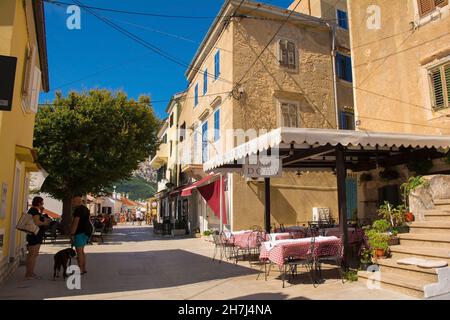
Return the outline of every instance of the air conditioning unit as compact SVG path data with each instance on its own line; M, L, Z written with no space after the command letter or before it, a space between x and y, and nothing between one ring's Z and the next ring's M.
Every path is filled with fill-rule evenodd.
M331 209L329 208L313 207L312 214L312 221L329 221L331 217Z
M260 177L254 178L250 177L246 177L245 180L246 182L250 182L261 183L265 181L264 178L265 177Z

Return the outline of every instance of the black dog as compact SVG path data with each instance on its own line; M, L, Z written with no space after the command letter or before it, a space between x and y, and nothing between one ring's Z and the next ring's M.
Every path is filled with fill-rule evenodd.
M67 268L71 263L71 258L76 256L76 254L75 250L71 248L69 248L61 250L54 255L54 272L53 277L54 279L59 276L60 271L62 266L63 270L63 278L65 279L67 276L66 272Z

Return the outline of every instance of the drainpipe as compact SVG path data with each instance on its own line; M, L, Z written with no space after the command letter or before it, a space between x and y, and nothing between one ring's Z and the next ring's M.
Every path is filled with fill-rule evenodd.
M337 94L336 63L336 29L334 25L330 25L329 23L326 23L331 32L332 44L332 49L331 53L332 59L333 81L334 98L334 102L336 117L336 129L339 130L339 112Z

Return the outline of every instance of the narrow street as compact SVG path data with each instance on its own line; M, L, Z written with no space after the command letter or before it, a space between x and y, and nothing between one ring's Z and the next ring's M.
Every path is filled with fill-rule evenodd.
M258 269L249 267L248 262L231 263L212 261L213 245L203 239L189 238L178 238L155 236L151 227L145 226L115 226L113 233L106 236L104 244L96 244L86 247L88 255L88 273L82 276L81 290L68 290L62 278L52 281L53 257L54 253L68 246L66 243L42 245L35 272L41 276L42 280L24 280L24 266L20 267L16 273L0 288L0 299L165 299L326 299L411 299L411 297L385 290L368 290L364 281L343 284L337 277L336 269L325 272L327 281L314 288L307 277L300 276L284 289L274 267L266 283L263 276L256 280Z

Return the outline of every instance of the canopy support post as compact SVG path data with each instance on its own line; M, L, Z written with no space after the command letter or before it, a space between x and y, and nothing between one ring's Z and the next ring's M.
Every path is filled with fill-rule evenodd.
M219 209L220 219L220 231L222 234L223 230L223 208L222 210L223 204L223 180L222 173L220 173L219 179L220 189L219 187L220 197Z
M343 264L346 269L348 265L348 250L349 246L348 241L347 211L346 187L346 183L347 171L345 164L345 154L344 147L340 144L336 146L336 167L337 187L338 197L339 219L339 228L341 236L343 237L344 251Z
M265 231L269 233L270 233L271 229L271 221L270 202L270 178L266 177L265 179L264 177L265 185Z

